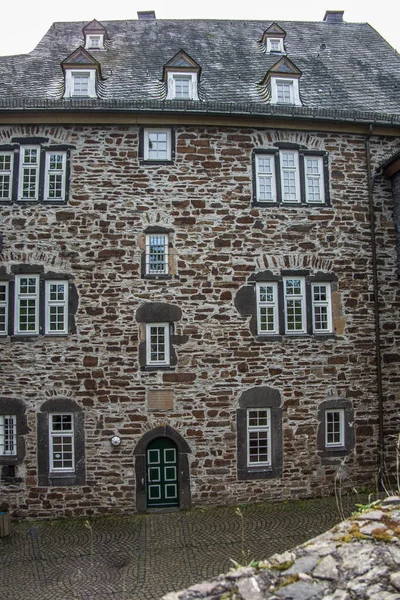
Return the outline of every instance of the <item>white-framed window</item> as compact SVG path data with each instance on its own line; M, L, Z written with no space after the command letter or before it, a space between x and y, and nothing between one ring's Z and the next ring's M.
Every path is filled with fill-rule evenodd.
M15 325L14 330L16 334L35 335L39 333L39 275L17 275L15 279Z
M66 161L67 155L65 151L56 152L48 151L46 152L45 171L45 185L44 200L62 201L65 200L66 184Z
M170 364L170 336L169 332L170 330L169 323L148 323L146 326L146 364L149 366L166 366Z
M8 308L9 304L8 295L9 294L8 287L8 282L0 282L0 335L6 335L8 328Z
M267 37L267 52L284 52L283 39L284 38L273 38Z
M306 202L312 204L319 204L324 203L325 199L323 172L323 160L321 156L304 156L305 184Z
M254 466L267 466L271 465L271 412L270 408L263 408L259 409L247 409L247 464L249 467Z
M281 183L282 203L297 203L301 202L299 166L299 156L297 151L287 150L280 150L280 163Z
M171 129L144 129L144 160L164 161L171 160Z
M49 416L49 428L50 472L74 472L75 468L74 453L74 427L73 414L58 414L51 413Z
M283 277L284 297L285 329L285 334L297 334L306 333L306 309L305 286L305 281L304 277L297 278L295 277Z
M95 69L81 70L77 70L67 69L65 72L65 92L64 97L74 97L78 98L90 97L97 98L96 89L96 73Z
M167 99L196 100L198 100L197 81L197 73L177 72L169 72L167 82L168 88Z
M255 156L256 174L256 188L257 200L260 202L272 203L277 201L276 179L275 174L275 157L271 154L258 154Z
M7 456L17 455L17 422L16 415L0 415L0 455Z
M85 49L104 49L104 34L87 34L86 37Z
M68 334L68 281L57 281L51 280L45 282L46 292L46 305L45 316L46 320L45 333L49 335Z
M302 106L299 90L299 82L297 78L292 79L284 77L271 77L271 103L275 104Z
M271 335L279 333L278 310L278 286L277 282L271 282L267 283L257 283L256 289L257 297L257 312L258 334L263 335Z
M168 274L168 234L148 234L146 237L146 274L151 275Z
M278 154L257 149L254 158L255 200L261 204L275 204L279 202L286 204L298 204L319 205L327 203L329 194L325 193L326 178L328 177L326 159L321 155L304 154L292 149L281 149Z
M325 411L325 445L327 448L338 447L343 447L345 444L345 440L344 413L344 409L332 409Z
M11 200L12 196L12 184L13 162L13 153L6 151L0 151L0 201Z
M331 295L331 285L329 282L325 283L312 283L311 287L312 301L312 307L313 329L314 333L332 333L332 318Z
M19 192L18 197L21 200L31 201L38 200L39 192L39 177L40 155L40 148L37 146L22 146L20 154Z

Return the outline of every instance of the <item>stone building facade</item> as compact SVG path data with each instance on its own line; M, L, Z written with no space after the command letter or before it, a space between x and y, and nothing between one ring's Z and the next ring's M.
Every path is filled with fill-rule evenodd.
M84 515L316 496L332 493L336 478L344 489L374 487L391 476L398 423L399 310L400 306L393 197L398 199L397 156L399 151L400 113L397 98L399 56L367 25L345 23L336 11L317 24L201 22L163 22L153 18L123 23L55 24L29 56L0 58L0 230L1 234L0 305L1 348L0 411L1 500L18 516ZM368 98L343 61L343 38L366 68L372 43L381 78L372 76ZM233 31L243 52L227 58L222 38ZM153 57L142 39L157 36L161 47ZM230 91L227 81L231 59L233 73L243 77ZM333 79L335 59L342 65L341 81ZM135 51L137 62L126 60Z

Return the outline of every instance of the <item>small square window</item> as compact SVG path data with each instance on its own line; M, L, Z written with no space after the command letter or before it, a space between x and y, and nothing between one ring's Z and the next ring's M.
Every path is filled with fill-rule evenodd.
M152 323L150 324L146 324L146 364L149 366L168 366L170 363L170 344L169 323Z
M334 410L325 410L325 444L326 448L339 447L344 447L345 443L344 424L344 409L338 409Z
M179 72L169 72L167 82L168 88L167 99L188 100L198 100L197 83L197 73Z
M143 156L144 160L153 161L170 161L172 157L171 148L171 129L144 129L144 151Z
M298 78L277 77L275 76L271 78L271 104L291 105L300 106L302 105L299 92L299 82Z
M72 82L73 86L72 93L73 96L82 96L86 97L89 96L89 81L90 77L89 73L72 73Z
M272 38L268 37L267 40L267 52L284 52L283 42L283 38Z

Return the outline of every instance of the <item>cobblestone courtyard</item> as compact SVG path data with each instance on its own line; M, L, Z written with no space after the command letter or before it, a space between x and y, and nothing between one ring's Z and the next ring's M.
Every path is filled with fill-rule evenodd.
M227 507L176 512L101 518L89 520L26 521L12 525L12 534L7 538L0 539L0 567L1 597L10 600L93 600L154 600L171 590L178 590L228 570L232 565L231 559L243 564L293 547L328 529L341 520L334 498L243 506L239 511L234 507ZM366 498L347 497L342 500L345 514L354 510L354 504Z

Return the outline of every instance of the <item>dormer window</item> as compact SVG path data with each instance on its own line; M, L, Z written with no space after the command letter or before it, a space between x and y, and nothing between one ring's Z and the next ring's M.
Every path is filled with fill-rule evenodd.
M267 38L267 52L275 52L279 53L280 52L284 52L283 42L283 38Z
M84 46L86 50L104 50L105 48L104 43L107 38L107 32L105 28L101 23L95 19L85 26L82 30L84 37Z
M65 76L65 92L64 97L78 97L82 98L87 97L97 97L96 90L96 81L95 70L91 70L85 71L82 70L78 71L66 71Z
M166 82L167 89L166 100L174 99L181 100L198 100L198 81L200 73L200 66L182 50L177 54L164 66L164 79Z
M97 98L97 81L101 78L100 65L84 48L80 47L67 58L61 64L65 77L65 85L64 98L74 97L75 98Z
M284 40L286 36L286 32L277 24L273 23L264 33L262 37L261 42L263 45L267 53L284 53Z
M185 74L177 73L169 73L168 80L168 92L167 99L176 99L189 100L198 99L197 94L197 79L196 74L192 73Z
M299 80L301 76L301 72L285 55L270 69L261 84L265 92L265 98L270 100L271 104L302 106L299 89Z
M275 104L294 105L301 106L301 103L299 95L299 91L298 80L293 79L282 79L271 77L271 103Z
M88 35L86 39L86 44L85 48L88 49L103 49L104 47L103 41L104 37L103 35Z

